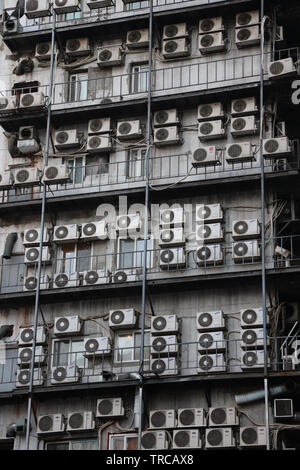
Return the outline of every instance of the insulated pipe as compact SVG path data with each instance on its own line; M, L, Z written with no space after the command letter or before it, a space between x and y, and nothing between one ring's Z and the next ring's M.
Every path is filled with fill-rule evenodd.
M6 239L3 255L3 258L6 259L10 259L12 254L13 248L17 240L18 236L19 235L15 232L8 234L7 238Z
M277 397L281 395L287 394L291 394L295 393L297 389L297 385L294 381L290 380L284 384L273 386L269 388L269 394L271 398ZM235 395L235 400L237 405L241 405L246 404L264 399L265 395L265 391L266 390L262 389L242 394Z

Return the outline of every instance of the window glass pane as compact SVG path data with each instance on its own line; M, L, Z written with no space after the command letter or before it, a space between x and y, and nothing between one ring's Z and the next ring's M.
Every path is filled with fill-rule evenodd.
M69 442L64 442L60 443L48 443L46 449L47 450L69 450Z
M74 176L74 183L81 183L83 180L83 159L81 158L76 158L74 164L75 169Z
M119 263L119 268L122 269L130 268L134 266L134 258L135 252L134 254L135 245L134 240L120 240L120 244Z
M74 244L64 244L60 246L60 251L58 259L58 272L65 273L74 273L76 269L76 245Z
M77 247L77 270L78 272L82 272L90 269L91 265L91 245L89 244L83 243L85 244L78 244Z
M141 335L140 333L135 333L135 340L134 359L139 361L140 357ZM145 332L144 339L144 358L145 360L149 359L150 354L149 353L150 338L150 334L149 332Z
M85 440L79 441L75 440L77 441L71 441L71 450L97 450L97 440Z
M69 340L65 341L56 341L54 342L53 361L53 367L62 366L66 366L68 365L69 355L69 350L70 344Z
M123 436L121 437L111 437L111 442L110 449L113 450L125 450L124 447L124 438Z
M132 436L132 437L127 436L126 441L126 449L124 450L137 450L138 446L138 438L136 436Z
M84 357L82 353L83 353L84 349L84 341L72 341L71 344L71 351L70 364L73 363L80 367L84 367L85 358Z
M141 338L141 334L139 333L135 333L135 337L134 360L139 360L140 358L140 352Z
M142 1L140 2L136 2L130 3L127 5L127 9L130 10L138 9L142 8L146 8L148 5L148 1Z
M137 245L136 252L137 250L136 257L136 267L143 267L143 256L144 244L144 240L138 239L137 241ZM147 268L151 268L151 252L153 244L153 243L152 239L148 239L147 246Z
M134 338L133 334L127 333L124 334L120 334L117 338L117 360L118 362L122 362L131 361L133 358L133 354Z

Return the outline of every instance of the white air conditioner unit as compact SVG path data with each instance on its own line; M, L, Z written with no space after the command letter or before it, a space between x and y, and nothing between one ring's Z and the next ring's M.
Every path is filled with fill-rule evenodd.
M175 428L176 426L176 414L175 410L154 410L156 411L151 411L149 417L149 428L152 429Z
M252 135L256 134L258 130L258 128L256 122L256 118L253 114L252 116L238 117L232 119L231 122L230 131L233 136Z
M159 450L168 449L169 445L168 439L168 435L166 431L146 431L142 433L141 444L142 451L143 450Z
M236 99L231 102L231 115L234 116L240 116L250 114L252 114L258 111L258 108L256 104L256 100L255 97L250 97L246 98L242 98Z
M176 126L172 126L170 127L166 127L156 128L154 131L154 143L156 146L173 145L182 143L182 141L180 138L178 131L178 127Z
M240 362L242 371L243 370L260 369L264 368L264 351L263 349L261 350L249 351L245 351L242 353Z
M117 125L117 138L120 140L130 140L134 139L141 138L143 134L142 133L140 120L133 120L131 121L118 122Z
M78 367L74 364L71 364L67 366L61 366L55 367L51 369L51 384L53 385L69 383L74 383L79 381L80 376Z
M109 338L104 336L100 336L96 337L88 337L84 339L84 356L87 357L93 357L91 358L98 356L102 357L102 356L111 354L111 346Z
M92 119L88 121L88 135L101 134L109 133L111 130L111 120L110 116L105 118L100 118Z
M83 284L85 286L104 284L108 283L108 279L107 272L105 269L99 269L97 270L90 270L84 271L82 272Z
M163 358L151 359L150 368L150 369L155 375L160 376L177 375L178 373L178 367L176 358L172 357L166 357L168 358Z
M100 134L102 135L98 135L88 136L87 143L87 147L86 149L88 153L94 153L107 152L111 150L112 148L112 142L111 138L109 134Z
M167 40L163 42L163 49L162 53L163 55L166 59L173 58L184 57L189 55L190 53L190 47L189 49L187 38L181 38L179 39L173 39Z
M16 385L16 387L28 387L30 383L30 375L31 370L29 369L22 369L17 372ZM33 386L42 386L44 382L44 376L42 370L43 369L37 368L33 370Z
M224 316L223 311L210 311L208 312L201 312L197 314L197 330L200 331L213 331L224 330L225 328L225 320Z
M97 407L96 416L99 417L116 417L123 416L125 413L123 402L122 398L118 397L119 398L106 398L98 399L97 402Z
M113 1L114 0L87 0L86 5L91 9L96 9L108 7L114 4Z
M181 227L184 223L185 222L184 209L181 207L175 207L177 208L169 209L160 209L160 226L165 228L176 227Z
M106 239L108 234L107 231L107 222L104 220L100 220L102 221L82 223L82 227L81 234L81 239L96 240L101 240Z
M177 414L178 418L178 422L177 427L206 427L206 413L204 409L202 408L183 408L178 410Z
M250 142L242 142L237 144L237 143L227 145L226 147L225 154L225 158L228 163L240 163L255 160L255 154L252 148L252 146Z
M176 23L178 24L165 25L163 29L163 40L168 40L173 38L177 38L184 37L188 35L187 27L186 23Z
M261 36L260 35L259 26L255 25L257 26L253 26L242 28L236 29L235 34L235 42L238 48L248 47L256 45L259 45L260 43Z
M18 139L21 140L37 140L37 130L35 126L21 126L20 128L19 126Z
M260 250L260 248L257 240L253 240L249 241L241 241L233 244L233 258L235 263L252 262L257 261L259 260L261 255Z
M1 96L0 99L0 114L3 113L13 112L17 107L16 101L16 97L14 96Z
M29 168L24 168L17 170L16 171L14 177L14 185L17 186L30 186L35 185L40 183L41 173L39 169L37 168L27 167Z
M34 335L33 327L23 327L25 328L20 328L19 332L18 341L19 346L27 346L32 344L33 340L33 333ZM36 338L36 343L37 345L41 344L45 344L46 340L46 331L44 327L43 326L39 326L37 327Z
M185 430L181 429L183 430L174 430L173 435L173 443L172 448L174 449L193 448L197 448L201 447L201 442L200 437L199 430L195 429L189 429Z
M3 22L3 35L16 34L18 33L18 29L20 25L19 21L17 18L11 17L10 18L4 21Z
M223 251L221 245L202 245L204 246L199 246L196 253L197 257L196 261L198 266L215 265L222 264L224 260L224 256Z
M225 372L226 370L226 364L224 356L221 352L220 354L207 354L201 355L199 359L198 360L198 366L197 370L198 374L213 373L218 373Z
M250 350L253 349L260 349L264 347L264 330L261 328L248 328L241 331L241 345L242 349ZM267 344L269 344L269 340L267 337Z
M223 138L225 137L225 129L221 120L216 120L214 121L200 122L198 128L198 136L201 142L203 141L204 142L208 140Z
M68 165L63 164L61 165L49 165L44 167L43 175L42 180L49 185L50 184L55 184L67 182L69 179L69 172L67 166Z
M51 15L49 0L26 0L25 5L25 13L26 17L30 19L35 18L39 18L49 16Z
M151 317L151 334L154 335L170 334L174 334L178 333L178 320L176 315L163 315L159 316Z
M38 263L39 259L40 251L39 247L29 247L25 249L25 258L24 263L27 264L34 264ZM48 246L44 246L42 249L42 260L40 260L44 263L49 262L51 259L51 254Z
M136 30L132 30L127 32L126 40L126 44L128 48L129 49L144 48L148 47L149 43L149 30L145 28L145 29Z
M176 245L176 246L185 244L185 237L184 232L182 227L178 227L174 228L160 229L159 241L159 245L169 247L167 246L172 246Z
M80 334L82 325L82 321L78 315L72 315L74 316L56 317L55 316L54 327L54 335L59 336L63 336L67 335L67 336Z
M263 139L263 152L264 158L277 158L281 156L290 154L291 152L291 148L289 143L289 139L287 137L283 137L279 138Z
M203 147L204 146L196 148L193 152L192 157L192 166L197 168L198 167L202 167L220 165L221 161L218 153L215 146Z
M204 34L199 36L199 49L202 54L209 54L215 52L221 52L226 50L226 45L223 36L223 32L215 32L217 33L208 34Z
M54 227L53 236L53 241L57 243L60 242L66 242L77 241L79 237L78 225L76 224L73 224L69 225L59 225Z
M173 125L178 125L179 121L178 114L176 109L170 109L168 110L164 110L156 111L154 114L154 120L153 125L156 127L168 126Z
M201 242L204 243L212 243L222 241L224 237L224 235L221 223L214 223L212 224L199 224L196 229L196 240Z
M196 206L196 223L201 223L202 225L204 221L207 222L218 222L223 220L223 211L221 206L218 202L217 204L211 204L203 205L205 204L197 205Z
M216 102L218 103L205 104L199 105L198 108L198 121L206 121L209 119L213 119L220 118L224 116L223 106L221 102Z
M36 290L38 281L36 276L32 275L28 275L28 276L24 278L23 292L24 291L32 291ZM48 275L42 275L40 279L40 289L48 289L49 287L49 282L50 280Z
M66 430L70 432L74 431L91 430L95 428L95 422L94 418L93 413L92 411L88 411L84 412L76 412L68 414L67 422L67 426Z
M249 309L245 309L241 310L241 328L258 328L263 327L263 308L247 308ZM267 314L267 324L269 321L269 317Z
M239 445L243 448L254 447L266 447L267 443L267 434L266 427L264 426L253 426L249 427L241 427L239 431L240 441Z
M109 313L109 327L112 329L128 329L135 328L136 324L137 324L138 312L134 309L130 308L132 309L125 309L111 310Z
M178 352L178 342L177 337L178 336L174 335L155 336L152 334L150 338L151 352L152 357L156 356L160 356L159 357L167 355L168 356L172 355L176 355Z
M116 225L116 230L136 230L141 228L141 218L140 214L136 213L134 214L121 215L117 216Z
M160 250L160 265L161 269L168 269L175 268L173 269L185 268L186 266L186 259L185 252L183 247L178 247L176 248L168 248Z
M99 67L109 67L113 66L122 65L124 61L124 56L123 51L120 46L111 46L107 47L103 47L99 48L98 53L98 62L97 62Z
M53 7L56 13L59 14L68 13L73 12L80 11L79 2L79 0L54 0Z
M222 331L210 332L207 331L205 332L198 333L198 340L197 338L198 346L198 350L200 353L215 352L215 351L220 352L226 350L226 342L224 336L224 332Z
M288 57L290 58L282 59L277 61L271 62L268 66L268 75L270 79L273 79L285 77L289 77L295 75L297 71L292 58Z
M214 448L230 448L235 447L235 441L232 429L228 427L229 428L207 428L205 432L205 449Z
M77 129L72 129L70 130L66 130L56 131L55 134L54 144L57 149L60 150L77 147L79 146L78 134Z
M232 238L235 240L247 239L248 240L250 239L259 237L261 231L259 221L256 219L246 219L248 220L243 220L233 221L232 224Z
M90 54L91 50L91 48L89 42L89 38L85 37L86 38L76 38L68 39L66 42L66 53L70 56L79 56L86 55Z
M132 268L133 269L121 269L114 272L112 278L112 282L116 283L131 282L135 282L138 278L136 269Z
M39 246L40 242L40 237L41 231L38 227L37 229L29 229L25 230L23 244L26 246ZM49 240L49 236L47 228L45 228L43 238L43 243L47 243Z
M38 417L37 433L39 434L54 433L63 432L64 430L64 416L61 414L50 414L46 415L42 415Z
M237 426L239 423L237 412L234 407L226 407L228 408L220 407L213 407L209 408L208 415L208 426L211 427L218 427L218 426L222 427L229 426Z
M12 187L13 181L12 176L10 172L8 172L0 174L0 189L2 190L6 189L10 189Z
M45 98L43 92L36 92L32 93L29 93L21 94L20 101L20 109L24 110L25 109L29 109L30 107L30 110L40 108L44 106Z
M19 151L22 155L28 155L37 153L40 149L40 146L36 139L25 139L23 140L18 140L17 143L17 147Z
M17 364L21 367L31 366L32 354L32 347L23 347L18 349L18 359ZM40 365L45 363L46 357L43 347L44 346L36 346L35 350L34 365Z
M238 28L253 25L259 24L260 22L259 10L254 10L256 11L251 11L243 12L236 14L236 27Z
M215 17L211 18L208 18L200 19L199 24L199 34L205 34L218 31L222 31L224 29L222 17Z
M35 58L40 62L45 61L49 61L51 58L51 41L46 41L48 42L44 42L38 43L36 44L35 53ZM57 47L55 42L54 49L54 53L58 52L57 51Z

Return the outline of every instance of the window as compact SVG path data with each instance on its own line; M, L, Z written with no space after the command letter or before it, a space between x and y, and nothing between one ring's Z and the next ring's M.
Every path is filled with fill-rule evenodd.
M79 0L78 4L78 8L81 10L77 12L66 13L65 16L65 20L67 21L76 19L81 18L82 18L82 13L81 8L82 10L81 1Z
M97 441L96 439L88 439L90 440L84 439L86 440L76 440L61 442L51 443L47 443L46 446L46 450L98 450L98 446Z
M124 332L120 333L115 336L115 362L118 363L131 362L135 362L139 361L140 357L141 333L138 331L132 331L128 332ZM150 331L145 331L145 338L144 343L145 347L144 356L145 360L149 360Z
M98 155L86 157L85 172L85 176L91 176L96 175L107 174L109 170L109 154L106 154L102 155Z
M84 170L85 165L83 164L85 163L83 158L79 157L75 158L67 159L65 161L67 165L69 177L69 180L67 184L80 184L83 182Z
M118 264L119 269L127 269L139 267L143 267L143 261L144 239L134 239L136 240L127 239L125 240L119 239L119 243ZM147 245L147 268L152 267L153 244L153 240L149 237Z
M68 101L73 102L82 101L87 100L88 96L88 74L86 73L78 73L76 74L70 74L69 78L69 82Z
M84 340L71 340L67 339L65 340L54 340L53 345L52 367L67 366L75 363L79 367L84 367L85 361L85 357L83 356L84 346Z
M146 92L148 89L148 65L133 65L132 67L131 80L131 92L133 93Z
M91 243L75 243L63 244L59 246L59 249L57 263L57 272L62 273L66 273L70 274L76 272L80 272L85 271L90 269L91 265Z
M131 10L133 10L143 8L147 8L148 6L148 1L144 1L146 0L143 1L130 3L128 4L126 4L126 9L130 11Z
M145 161L147 149L132 149L128 151L127 158L127 177L130 178L144 177L146 173L146 159Z
M109 446L109 450L137 450L138 444L138 438L137 434L117 434L113 435L110 435Z

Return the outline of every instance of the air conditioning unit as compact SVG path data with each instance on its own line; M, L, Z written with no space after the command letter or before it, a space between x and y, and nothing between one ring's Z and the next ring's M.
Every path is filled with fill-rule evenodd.
M26 0L25 5L25 13L26 17L30 19L35 18L39 18L49 16L51 16L50 6L49 4L49 0Z
M135 120L131 121L117 122L117 138L120 140L130 140L134 139L141 138L143 134L142 133L140 122L139 120Z
M252 146L250 142L242 142L240 143L230 144L226 146L225 154L225 158L228 163L240 163L255 160L255 154L252 148Z
M32 93L29 93L21 94L20 101L20 106L19 104L20 109L26 109L30 108L30 110L35 109L37 109L43 107L44 105L45 100L43 92L36 92Z
M167 40L163 42L163 52L162 50L163 55L166 59L170 58L174 58L187 56L190 55L190 47L189 49L187 38L181 38L179 39L175 39Z
M84 339L84 356L87 357L93 357L91 358L98 356L102 357L102 356L111 354L111 346L109 338L104 336L100 336L96 337L89 337Z
M250 114L252 114L258 111L258 108L256 104L256 100L255 97L250 97L246 98L242 98L236 99L231 102L231 115L234 116L240 116Z
M27 264L34 264L38 263L39 259L40 251L39 247L29 247L25 249L25 258L24 263ZM47 245L42 248L42 262L45 263L50 261L51 259L51 254Z
M177 248L168 248L160 250L160 265L161 269L168 269L175 268L173 269L185 268L186 266L186 259L185 252L183 247L179 247Z
M175 207L177 208L169 209L161 209L160 212L160 226L165 228L176 227L180 227L184 224L185 220L184 213L184 209L181 207Z
M79 2L79 0L54 0L53 7L56 13L59 14L68 13L73 12L80 11Z
M37 140L37 132L36 127L32 126L21 126L23 127L19 127L18 138L20 140Z
M221 245L204 245L197 248L197 252L196 253L197 257L196 261L198 266L216 265L221 264L222 264L224 260L223 251Z
M61 165L49 165L44 167L44 170L42 180L49 185L51 184L55 184L67 182L70 178L69 177L69 172L67 166L68 165L63 164Z
M153 335L174 334L178 333L178 323L177 316L175 315L163 315L159 316L151 317L151 334Z
M117 216L116 225L116 230L136 230L141 228L141 218L140 214L136 213L134 214L121 215Z
M155 336L152 334L150 338L151 349L151 353L152 357L157 356L161 357L166 355L168 356L172 355L176 355L178 352L178 345L177 336L175 335Z
M39 434L64 432L64 416L61 414L49 414L47 415L42 415L38 417L37 433Z
M152 429L173 428L175 428L177 420L176 419L176 414L175 410L156 410L150 412L149 421L149 428Z
M29 155L37 153L40 149L40 146L36 139L28 139L26 140L18 140L17 143L17 147L19 151L22 155Z
M83 284L85 286L104 284L108 283L108 278L107 273L105 269L100 269L98 270L90 270L84 271L82 272Z
M71 364L67 366L61 366L55 367L51 369L51 384L53 385L78 382L80 377L78 368L75 364Z
M197 205L196 206L196 223L201 223L202 225L204 221L207 222L218 222L223 220L223 211L221 206L218 202L217 204L203 205L205 204Z
M54 323L54 335L59 336L65 336L76 335L80 334L82 326L82 322L79 316L78 315L74 315L72 316L60 317L56 317Z
M112 148L112 142L111 138L109 134L100 134L102 135L97 135L89 136L87 142L87 147L86 149L88 153L94 153L107 152L111 150Z
M257 26L246 27L248 28L242 28L236 29L235 34L235 42L238 48L248 47L250 46L259 45L260 43L260 38L261 38L259 30L259 26L255 25Z
M196 229L196 240L205 243L218 242L223 240L224 236L224 235L221 223L215 223L211 224L199 224Z
M37 277L33 275L30 275L24 278L23 292L24 291L33 291L37 288L37 284L38 282ZM40 279L40 289L48 289L49 287L49 276L47 275L43 275Z
M75 431L90 430L95 428L95 422L94 418L93 413L92 411L87 411L85 412L77 412L68 414L67 425L67 426L66 430L70 432L71 431Z
M91 9L96 9L108 7L114 4L113 1L114 0L87 0L87 6Z
M136 324L137 324L138 312L134 309L119 309L117 310L111 310L109 313L109 327L112 329L130 329L135 328Z
M216 351L218 352L226 350L226 342L224 336L224 332L222 331L218 331L216 332L206 332L198 333L198 349L199 353L215 352Z
M57 243L60 242L60 243L65 242L77 241L79 237L78 225L76 224L73 224L69 225L62 225L56 226L54 227L53 236L53 241Z
M35 58L40 62L45 61L49 61L51 58L51 41L47 41L49 42L44 42L38 43L36 44L35 53ZM55 43L54 52L55 54L57 51L56 45Z
M241 310L241 328L258 328L263 327L263 308L247 308L249 309L245 309ZM269 318L267 314L267 323L269 322Z
M90 43L89 45L89 40L86 36L86 38L76 38L68 39L66 42L66 54L73 57L86 55L90 54L91 50Z
M181 409L178 409L177 416L178 414L178 422L177 427L206 427L206 413L204 409L202 408L185 408Z
M24 327L26 328L21 328L20 327L18 339L19 338L18 342L19 346L27 346L32 344L33 340L33 333L34 335L33 327ZM44 327L43 326L39 326L37 327L36 338L36 343L37 345L41 344L45 344L46 340L46 331Z
M246 219L248 220L244 220L234 221L232 223L232 238L235 240L246 239L250 239L259 237L260 233L260 225L258 220L256 219Z
M217 33L208 34L204 34L199 36L199 49L202 54L209 54L215 52L221 52L226 50L226 45L223 36L223 32L215 32Z
M222 120L217 120L215 121L200 122L198 128L198 136L200 140L204 142L208 140L223 138L225 137L225 131Z
M181 144L182 142L178 133L178 129L176 125L171 127L167 127L157 128L154 131L154 145L159 146Z
M259 10L244 12L243 12L236 14L236 27L238 28L253 25L259 24L260 22Z
M6 189L10 189L12 187L13 181L12 176L10 172L8 172L0 174L0 189L2 190Z
M249 427L241 427L239 431L240 441L239 445L243 448L254 447L266 447L267 443L267 436L266 427L264 426L253 426Z
M18 349L18 359L17 364L21 367L26 367L31 365L32 355L32 347L23 347ZM40 365L45 363L46 358L43 346L37 346L35 349L34 365Z
M294 406L293 399L286 399L280 398L282 399L275 399L274 402L274 418L285 418L285 419L294 417Z
M239 422L236 409L233 407L226 408L222 407L212 407L214 408L209 408L208 415L208 426L211 427L215 427L219 426L223 427L228 426L236 426L240 423Z
M170 109L168 110L164 110L156 111L154 114L154 120L153 124L155 127L159 127L173 125L178 125L179 121L178 114L176 109Z
M285 77L289 77L295 75L297 71L292 58L288 57L290 58L282 59L277 61L271 62L268 66L268 75L270 79L273 79Z
M172 357L168 357L166 358L162 358L152 359L150 365L150 369L155 375L160 376L177 375L178 373L178 367L176 358Z
M172 447L173 449L180 448L197 448L201 447L201 442L200 437L199 430L195 429L190 429L188 430L174 430L173 435L173 443Z
M103 47L99 48L98 53L98 60L97 62L99 67L109 67L113 66L122 65L124 61L124 56L123 51L120 46L112 46L108 47Z
M216 102L218 103L205 104L199 105L198 108L198 121L206 121L209 119L215 119L220 118L224 116L223 106L221 102Z
M205 432L205 449L214 448L230 448L235 447L235 442L232 429L230 428L207 428Z
M23 168L16 171L14 177L14 185L17 186L29 186L36 185L40 183L41 173L39 169L35 167L34 168L30 167L26 168Z
M98 399L97 402L97 407L96 416L99 417L115 417L124 416L125 413L122 398L118 397L119 398L108 398Z
M182 227L177 227L175 228L171 228L163 229L160 231L159 240L159 245L169 247L167 246L172 246L176 245L176 246L185 244L185 237L184 232Z
M197 370L198 374L211 373L216 373L225 372L226 370L226 364L224 356L221 352L220 354L207 354L201 355L199 359L198 360L198 368Z
M159 450L168 449L169 445L168 439L168 435L166 431L146 431L142 433L141 444L142 451L143 450Z
M134 269L126 269L118 270L113 274L112 278L112 282L116 283L131 282L135 282L137 279L137 273L136 269L132 268Z
M192 158L192 166L197 168L198 167L214 166L222 164L218 153L215 146L211 146L207 147L202 146L197 148L193 151Z
M10 18L3 22L3 35L14 34L18 33L18 29L19 23L18 19L14 18Z
M147 29L139 29L141 30L136 30L128 31L127 33L126 40L126 44L128 48L128 49L143 48L148 47L149 43L149 30Z
M261 328L256 328L252 329L248 328L241 331L241 345L242 349L250 350L253 349L259 349L264 347L264 330ZM269 339L267 342L269 343Z
M283 137L279 138L263 139L263 154L265 158L273 158L271 157L277 158L281 156L290 154L291 152L291 148L289 144L289 139L287 137Z
M232 118L231 123L230 131L233 136L252 135L256 134L258 130L258 128L256 124L256 119L254 115L250 116Z
M40 242L40 238L41 230L39 229L26 229L24 233L24 239L23 244L26 246L39 246ZM43 243L47 243L49 240L49 236L48 231L45 227L43 238Z
M187 27L186 23L176 23L178 24L165 25L163 31L163 40L168 40L172 38L179 38L183 37L188 36Z
M257 240L254 240L250 241L241 241L233 244L233 258L235 263L237 263L252 262L260 260L261 253L260 252L260 248Z
M100 220L102 221L83 223L82 226L81 235L81 239L96 240L102 240L107 238L107 224L105 220Z
M257 350L253 351L245 351L242 353L240 362L242 371L243 370L260 369L264 368L264 350Z
M215 17L211 18L205 18L200 20L199 23L199 34L205 34L213 32L220 31L224 29L222 17Z
M0 114L3 113L13 112L17 107L16 97L14 96L1 96L0 99Z
M213 331L224 330L225 328L225 320L224 316L223 311L210 311L208 312L201 312L197 314L197 330L200 331Z
M105 134L110 132L111 130L111 119L112 118L109 117L105 118L100 118L92 119L88 121L88 135L101 134Z
M16 385L16 387L29 387L30 381L31 370L29 369L22 369L17 372ZM33 370L33 386L42 386L44 382L44 376L42 370L39 368L37 368Z
M77 129L72 129L70 130L64 130L55 132L55 137L54 144L57 149L60 150L77 147L79 146L78 134Z

